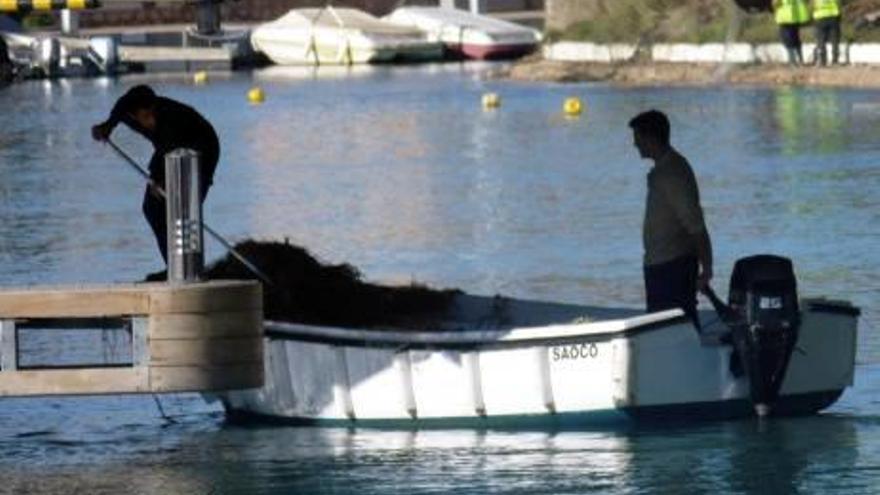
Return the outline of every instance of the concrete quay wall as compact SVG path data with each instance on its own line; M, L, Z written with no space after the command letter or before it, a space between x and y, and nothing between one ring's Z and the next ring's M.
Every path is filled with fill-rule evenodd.
M787 63L787 53L780 43L757 44L739 43L725 44L721 43L691 44L680 43L670 44L656 44L642 48L632 44L599 44L587 42L557 42L544 47L543 54L546 59L557 61L614 63L633 60L637 53L654 62L677 63L731 63L738 64ZM880 64L880 43L840 44L840 62L852 64ZM803 47L804 62L808 64L813 63L815 44L807 42Z

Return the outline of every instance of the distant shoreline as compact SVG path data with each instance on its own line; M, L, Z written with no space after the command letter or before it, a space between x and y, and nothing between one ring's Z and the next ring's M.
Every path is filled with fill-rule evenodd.
M880 43L842 43L840 47L840 60L846 64L823 67L812 65L816 47L814 43L804 43L802 50L806 65L799 67L789 66L787 52L780 43L674 43L636 44L618 43L606 44L587 42L560 41L544 45L539 53L519 61L504 72L503 77L526 81L576 82L593 81L632 86L688 85L693 86L720 85L735 85L768 86L791 85L829 87L880 88Z
M499 77L520 81L572 83L577 82L603 82L624 86L706 86L729 85L754 86L784 86L788 85L826 87L880 88L880 66L868 65L849 65L826 67L805 66L795 67L779 64L746 64L686 63L642 61L612 62L581 62L548 60L539 55L520 60L498 74Z

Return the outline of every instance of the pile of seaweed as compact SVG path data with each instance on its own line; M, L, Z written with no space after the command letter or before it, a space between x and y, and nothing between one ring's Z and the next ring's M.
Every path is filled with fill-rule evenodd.
M356 267L346 263L335 265L323 264L304 248L284 242L270 242L247 240L236 245L235 250L262 271L272 284L263 284L265 318L271 320L344 327L426 327L438 320L450 305L458 290L439 290L416 284L405 286L387 286L365 283ZM259 279L230 253L206 268L205 275L208 279Z

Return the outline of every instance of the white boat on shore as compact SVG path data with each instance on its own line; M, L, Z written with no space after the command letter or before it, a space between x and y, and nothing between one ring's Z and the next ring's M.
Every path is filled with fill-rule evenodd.
M630 418L659 417L676 419L734 417L758 414L789 415L814 413L831 405L853 381L859 309L848 303L822 299L792 300L776 281L759 280L747 291L740 326L721 323L714 312L702 311L703 331L699 333L679 309L647 314L635 309L614 309L459 294L440 325L428 330L344 329L286 323L267 323L265 338L265 385L262 389L231 392L219 395L231 419L251 419L332 426L425 427L524 427L588 426Z
M463 10L439 7L400 7L383 19L399 25L417 28L428 33L429 39L441 41L452 56L476 59L502 59L519 57L535 50L542 40L542 34L535 29L487 16L474 14Z
M428 40L425 34L419 30L385 22L365 12L350 8L337 8L328 6L324 8L309 8L293 9L277 20L257 26L251 34L251 43L254 49L265 54L272 62L281 65L306 65L374 63L396 61L412 61L435 60L442 58L442 44Z

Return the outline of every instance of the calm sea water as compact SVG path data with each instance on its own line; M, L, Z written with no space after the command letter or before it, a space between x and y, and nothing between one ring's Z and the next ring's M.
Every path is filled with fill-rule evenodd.
M214 74L207 86L194 86L186 75L24 83L0 91L0 282L3 286L136 280L159 268L159 257L140 213L141 183L109 148L90 141L89 126L105 118L115 99L136 82L152 83L159 93L191 103L216 124L224 154L205 211L210 225L231 238L291 239L329 262L352 262L373 282L409 282L557 301L641 306L640 233L646 166L633 149L626 121L636 113L654 106L671 114L674 144L690 159L697 174L716 253L716 285L723 293L736 258L766 251L793 258L802 295L849 299L863 309L856 385L828 412L808 418L553 432L327 430L225 425L217 407L192 394L163 397L161 404L176 423L164 421L152 397L0 399L0 493L429 493L878 493L880 489L880 336L880 254L880 92L818 89L625 89L596 85L519 84L485 78L494 66L454 65L309 71L274 68L249 74ZM116 142L146 163L150 145L122 128ZM567 95L583 97L588 109L580 119L563 118L560 106ZM502 108L485 113L478 102L487 90L501 94ZM244 95L256 83L268 94L265 105L249 106ZM217 245L209 245L209 258L223 254Z

